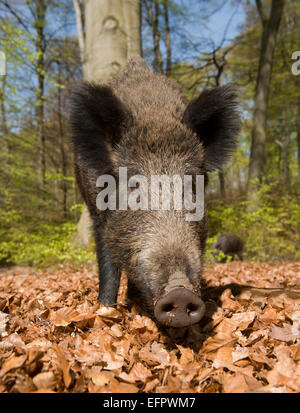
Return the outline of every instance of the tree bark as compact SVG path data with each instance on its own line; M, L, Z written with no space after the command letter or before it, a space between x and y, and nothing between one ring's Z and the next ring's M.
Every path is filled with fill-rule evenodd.
M135 1L127 0L123 0L123 10L125 22L126 31L127 39L127 58L135 56L141 56L142 52L141 35L141 23L140 19L141 13L141 4L139 0L133 0Z
M284 7L285 0L272 0L270 16L266 18L263 12L260 0L256 4L263 23L263 30L261 42L260 57L257 77L255 98L254 105L254 110L252 136L252 140L248 176L248 199L252 198L252 194L257 187L251 183L257 179L261 182L266 160L265 150L266 134L266 125L268 97L272 71L272 63L276 40Z
M162 56L160 48L160 37L161 39L159 28L159 14L160 16L159 0L154 0L154 23L153 27L154 45L154 51L155 55L154 68L156 71L163 72L163 63Z
M222 170L218 172L219 183L220 187L220 193L223 200L224 200L226 196L225 189L225 180L223 171Z
M212 61L216 69L215 80L215 85L218 87L221 83L221 79L226 63L225 55L227 52L221 56L220 63L218 60L216 50L215 48L212 53ZM218 173L219 184L220 194L222 199L225 200L226 196L225 183L225 175L223 169L220 169Z
M45 153L45 139L44 116L44 96L45 70L44 66L45 42L44 28L46 23L45 18L47 6L44 0L37 0L35 4L35 27L37 36L35 45L36 47L37 57L36 72L38 79L36 113L38 128L37 127L38 149L38 167L40 182L42 189L45 185L46 162Z
M82 0L73 0L74 8L76 17L77 35L80 54L80 57L82 65L84 65L85 58L84 56L85 46L84 48L85 40L84 23L83 2Z
M67 163L65 150L64 143L64 134L62 116L62 105L61 88L59 85L58 90L58 110L59 142L61 158L61 173L63 177L62 180L62 187L63 197L62 201L63 209L63 214L65 218L67 215L67 193L68 189L67 184L65 180L67 173ZM61 66L59 61L57 61L58 69L58 84L61 85Z
M86 41L85 45L86 61L86 65L84 69L84 79L96 81L104 81L117 74L128 58L132 56L141 54L140 45L140 34L139 1L135 0L88 0L86 7Z
M1 126L2 124L1 132L4 150L7 155L9 154L9 144L7 140L8 129L6 115L5 101L6 93L5 95L6 79L6 75L0 77L2 77L2 82L0 92L0 100L1 120Z
M153 67L154 71L159 72L163 72L163 61L161 52L160 47L160 41L161 37L159 29L159 17L160 15L159 0L145 0L144 2L147 14L147 20L150 27L151 27L153 40L153 46L154 54Z
M298 97L297 100L297 120L298 118L297 125L297 155L298 173L298 181L300 184L300 97ZM299 83L300 85L300 80Z
M171 43L169 19L168 0L164 0L163 3L164 12L165 32L165 42L167 58L166 63L166 76L170 76L171 75L172 65Z
M282 155L282 162L283 178L283 182L286 187L289 185L290 179L289 157L289 136L288 132L285 132L285 134L283 138Z
M97 81L102 82L117 74L125 63L127 59L136 55L141 55L140 16L140 0L90 0L86 2L85 17L85 41L84 48L85 62L83 70L84 79L88 81ZM87 246L90 240L91 228L91 221L85 204L78 225L78 234L74 242Z

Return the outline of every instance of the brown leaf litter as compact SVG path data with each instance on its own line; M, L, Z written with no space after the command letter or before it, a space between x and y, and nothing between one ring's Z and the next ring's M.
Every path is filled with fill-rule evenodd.
M208 267L204 274L206 285L203 296L208 310L200 323L189 328L179 329L162 329L135 305L129 310L126 300L126 278L123 274L117 308L108 308L97 303L97 282L96 269L83 268L74 272L67 264L58 269L37 270L32 268L15 267L0 270L0 392L62 392L123 393L147 392L160 393L179 392L198 393L271 392L296 393L300 391L300 263L265 264L233 262Z

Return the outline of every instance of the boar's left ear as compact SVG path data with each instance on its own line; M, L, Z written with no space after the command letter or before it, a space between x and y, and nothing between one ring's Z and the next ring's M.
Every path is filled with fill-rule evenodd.
M87 82L83 82L72 90L71 98L71 104L70 119L72 130L74 150L91 163L98 163L107 156L107 151L112 147L118 143L121 135L120 131L122 125L129 115L128 111L124 104L117 98L110 87Z
M183 118L183 122L198 135L199 139L202 142L205 152L204 158L206 171L210 171L218 169L224 164L230 154L235 148L237 135L240 129L240 117L237 108L237 96L235 90L229 85L205 90L196 98L189 103L185 111Z

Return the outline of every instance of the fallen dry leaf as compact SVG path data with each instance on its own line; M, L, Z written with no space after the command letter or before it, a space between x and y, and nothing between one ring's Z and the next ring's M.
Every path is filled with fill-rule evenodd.
M230 320L233 322L236 327L236 329L242 331L246 329L254 320L256 316L256 313L253 311L246 311L248 312L244 312L233 314Z
M238 375L228 376L230 375L225 376L224 382L223 383L224 389L226 393L243 393L249 390L249 387L245 379L245 376L241 374L236 374Z
M82 363L88 366L92 366L98 364L102 361L103 353L99 348L88 343L84 342L82 344L74 353L75 358L81 363Z
M144 382L146 379L152 376L151 370L147 368L141 363L137 363L135 364L134 364L131 370L128 374L124 372L119 375L120 378L125 381L130 383L134 383L138 381Z
M292 326L288 324L284 324L284 326L283 327L279 327L275 325L273 325L270 333L270 337L275 339L278 340L287 342L291 341L293 342L299 338L300 338L300 332L298 331L293 331Z
M167 351L162 344L155 342L151 344L149 341L139 352L139 356L141 360L146 362L149 365L154 366L159 365L163 367L169 364L170 359L169 355Z
M79 315L77 311L72 308L62 308L56 311L54 311L50 312L49 319L54 325L59 327L60 326L64 327L67 326Z
M95 372L91 374L91 378L93 382L96 386L104 386L110 383L111 379L115 376L114 375L112 372L102 371L98 371L100 372Z
M58 362L61 369L63 373L64 385L65 383L66 388L69 388L72 382L72 377L70 371L70 367L68 362L63 352L55 342L53 345L54 350L56 353Z
M249 357L250 351L249 353L249 348L245 347L243 347L237 346L231 354L232 358L232 362L234 363L237 361L242 360L248 357Z
M6 324L8 320L8 315L0 311L0 337L2 337L6 335Z
M51 372L44 372L40 373L33 378L33 382L36 387L38 390L45 389L54 389L56 384L56 380L54 375L53 372L49 371Z
M300 343L298 344L293 348L292 352L292 356L294 361L300 361Z
M26 355L21 355L23 356L14 356L4 362L0 371L0 377L4 376L6 373L14 369L16 369L22 367L27 357Z
M119 321L123 318L122 317L121 313L114 308L110 307L102 306L96 311L96 314L104 318L109 319L113 321Z

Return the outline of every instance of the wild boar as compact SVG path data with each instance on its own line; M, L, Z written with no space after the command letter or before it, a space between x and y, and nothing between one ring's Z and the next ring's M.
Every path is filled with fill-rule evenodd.
M226 257L218 258L219 254L218 251L215 255L215 261L218 262L226 262L227 258L227 257L231 257L233 260L236 254L241 261L243 260L242 251L243 253L244 243L241 238L234 234L223 234L218 237L217 241L213 246L213 248L219 251L222 251L225 256Z
M235 147L240 124L235 90L229 86L216 87L204 91L189 103L177 84L164 76L153 72L142 58L137 57L130 60L116 77L103 84L83 83L75 87L71 97L71 122L75 160L75 171L77 182L84 200L88 207L93 224L99 269L99 301L107 306L116 304L121 270L125 271L128 277L128 295L139 297L144 309L161 324L176 327L186 326L199 322L205 311L205 306L201 298L201 277L207 229L206 210L200 220L186 220L186 209L178 210L173 205L168 209L124 208L123 199L119 199L116 208L101 210L97 206L100 185L96 186L100 176L115 178L117 192L120 186L120 170L125 167L128 177L141 176L148 182L155 176L183 177L190 176L204 176L207 183L207 173L221 167ZM130 194L135 188L127 187ZM158 196L163 195L160 187Z

